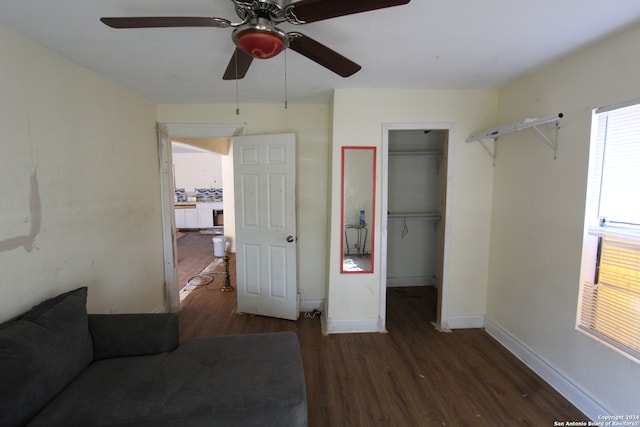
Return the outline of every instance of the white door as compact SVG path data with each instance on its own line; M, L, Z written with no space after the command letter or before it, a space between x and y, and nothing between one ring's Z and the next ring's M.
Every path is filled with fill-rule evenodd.
M296 264L296 222L295 181L296 143L294 134L247 136L233 138L236 233L236 267L238 312L295 320L299 317L299 309Z

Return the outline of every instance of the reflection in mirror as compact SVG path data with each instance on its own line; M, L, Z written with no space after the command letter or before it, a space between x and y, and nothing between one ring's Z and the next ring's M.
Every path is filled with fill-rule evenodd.
M375 177L376 147L346 146L342 148L342 188L341 211L342 236L341 247L341 274L373 273L374 228L375 206Z

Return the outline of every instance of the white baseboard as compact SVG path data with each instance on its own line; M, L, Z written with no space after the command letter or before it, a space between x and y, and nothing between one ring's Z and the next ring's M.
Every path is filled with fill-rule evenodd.
M592 420L598 420L598 416L612 413L598 403L595 399L583 391L567 377L557 370L549 363L539 356L523 343L499 325L489 319L485 319L485 330L502 345L530 368L544 380L561 394L575 406Z
M446 325L448 329L460 329L483 328L485 325L485 317L482 315L477 315L473 316L449 316L447 319Z
M330 334L353 333L383 333L388 331L381 329L381 321L378 319L368 319L346 320L338 320L327 318L323 312L322 319L322 333L325 335Z
M324 304L324 300L320 299L322 300L301 300L300 303L300 311L303 312L311 312L315 310L323 311Z
M151 312L154 313L167 313L167 310L165 306L163 305L161 305L157 307Z
M382 319L335 320L337 319L328 319L323 311L322 322L322 334L354 333L369 333L373 332L382 333L388 332L382 324ZM451 329L483 328L485 321L484 316L479 315L477 316L455 316L449 317L446 326L442 331L448 331Z

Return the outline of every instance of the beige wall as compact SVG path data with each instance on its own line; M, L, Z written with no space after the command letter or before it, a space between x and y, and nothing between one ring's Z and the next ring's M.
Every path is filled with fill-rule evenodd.
M160 220L159 177L155 131L155 109L153 104L29 41L0 26L0 128L3 132L0 147L0 181L3 187L0 202L0 320L6 320L48 297L82 285L89 286L88 309L92 312L109 312L152 311L163 303L163 279ZM15 247L13 237L34 236L33 245ZM35 193L30 197L32 173Z
M190 105L157 105L157 117L159 122L174 124L226 124L246 123L245 134L251 135L295 132L297 139L297 181L298 273L303 308L314 306L325 298L326 279L328 174L330 107L322 104L294 105L290 104L286 110L282 104L253 104L240 106L241 116L235 116L235 105L228 104Z
M499 144L495 173L487 318L501 328L572 382L576 387L613 414L638 414L637 386L640 382L640 370L638 365L574 330L579 284L580 264L589 146L591 109L640 97L640 57L634 54L640 44L640 26L630 30L535 73L500 90L499 99L500 124L528 117L543 117L560 112L565 113L560 132L557 161L553 159L553 153L533 131L524 131L504 137Z
M175 184L176 188L183 188L188 192L194 192L195 188L222 188L223 183L221 154L209 152L202 152L200 153L173 153L172 158Z
M336 90L334 95L332 173L330 269L327 319L330 326L353 322L354 327L375 324L382 315L380 305L380 253L381 225L375 229L376 250L374 256L375 274L340 275L340 155L342 146L353 145L376 146L381 154L383 124L396 123L448 123L453 127L450 139L449 177L452 189L446 228L450 237L448 250L450 263L445 269L448 298L445 303L448 318L444 322L463 323L470 318L482 320L485 312L491 200L492 169L490 160L480 146L466 144L464 140L469 134L493 123L497 109L497 91L396 90ZM376 224L381 224L381 169L382 155L378 156L376 195Z

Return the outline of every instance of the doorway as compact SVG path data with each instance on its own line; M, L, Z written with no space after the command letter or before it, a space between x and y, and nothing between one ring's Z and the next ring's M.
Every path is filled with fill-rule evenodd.
M172 168L175 192L174 199L178 265L178 283L181 301L189 294L189 290L201 284L201 279L198 275L216 259L214 255L214 239L219 239L225 235L224 216L225 199L224 188L225 179L223 172L223 164L228 164L228 146L200 148L197 140L193 143L188 139L181 138L180 142L172 140Z
M420 123L388 125L383 126L382 221L381 300L380 310L386 317L387 303L387 289L396 290L407 287L430 287L430 294L436 294L436 313L434 324L437 328L446 329L447 257L448 239L445 226L448 218L447 201L450 196L448 161L451 149L449 142L453 126L448 124Z
M157 124L159 162L161 177L163 252L165 279L164 287L166 311L177 312L180 306L179 285L177 271L178 258L177 251L175 204L175 189L173 172L172 149L172 140L190 139L191 143L196 146L207 149L209 145L230 144L230 138L241 134L245 127L241 125L203 125L173 124ZM233 201L233 179L225 180L224 194L228 201ZM232 218L225 220L225 228L235 229ZM226 210L229 204L225 203Z
M297 317L299 310L295 253L296 249L295 196L295 134L240 136L245 127L230 125L157 125L161 181L163 244L165 279L164 287L166 311L177 312L181 306L177 278L177 261L175 211L175 194L173 176L171 142L188 140L193 145L207 149L210 144L226 143L231 175L231 179L224 179L224 196L229 203L225 203L225 213L234 212L225 218L225 232L231 239L231 252L242 251L241 262L247 253L253 253L252 260L264 266L263 271L271 274L268 281L257 271L249 271L246 263L236 267L236 271L248 272L252 279L243 281L241 291L236 292L239 309L243 302L244 312L284 318ZM254 224L257 231L277 231L280 239L274 237L276 243L266 250L258 250L256 245L247 245L246 233L241 235L235 233L249 228ZM262 166L262 173L237 176L241 163L248 167L253 164ZM286 286L270 286L269 292L263 292L260 284L278 282L286 276ZM236 157L230 148L233 140L239 153ZM236 195L234 180L238 182L238 191ZM241 223L236 227L235 215ZM273 256L286 253L294 256ZM252 299L253 303L244 304L248 299ZM280 262L278 269L272 262ZM263 314L263 309L274 310ZM270 201L266 205L260 201ZM276 200L282 201L276 206ZM254 303L259 299L260 305ZM259 154L266 149L266 153Z

